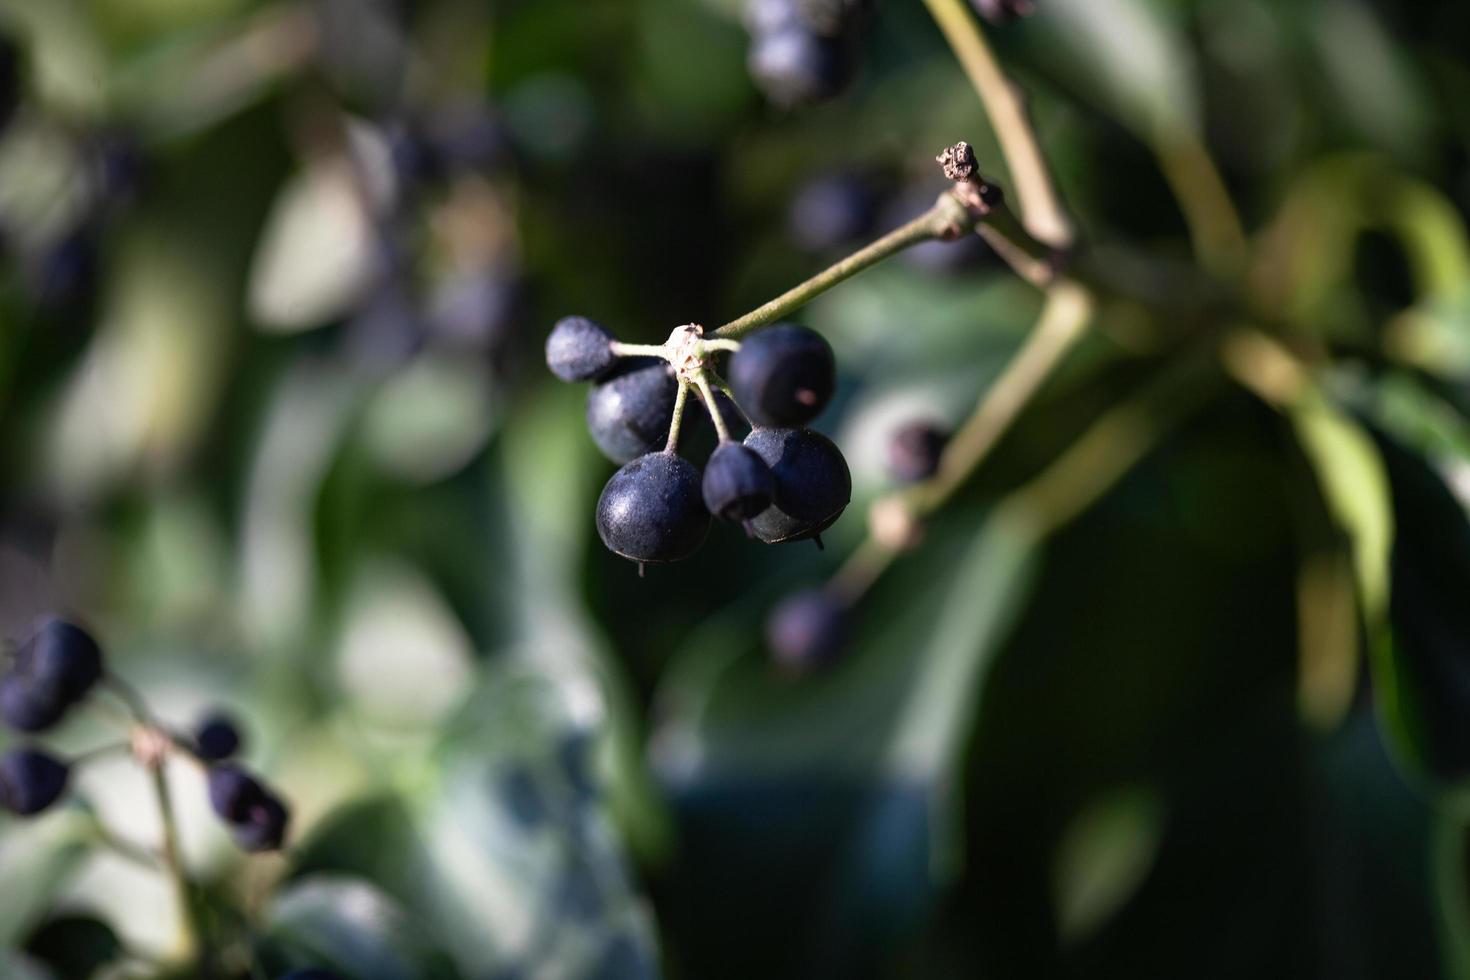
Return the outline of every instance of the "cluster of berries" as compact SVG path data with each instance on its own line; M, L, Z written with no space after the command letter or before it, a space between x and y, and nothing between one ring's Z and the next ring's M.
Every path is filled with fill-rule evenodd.
M751 38L747 64L752 79L770 101L784 108L806 106L831 99L842 92L857 73L862 23L871 4L866 0L748 0L745 19Z
M641 563L675 562L692 554L706 538L712 514L744 525L748 534L768 544L815 538L838 518L851 499L851 476L843 455L828 438L804 426L823 410L835 389L835 361L830 345L811 329L788 323L769 327L741 342L706 336L698 325L678 327L663 346L655 348L620 344L601 326L583 317L567 317L556 323L546 345L547 365L563 381L593 381L586 417L595 443L614 461L624 464L606 484L597 505L596 524L602 540L612 552ZM702 472L676 452L685 400L690 390L700 396L721 439ZM746 418L753 426L742 442L732 438L733 416ZM727 383L715 369L715 358L728 353Z
M74 706L80 704L105 678L102 651L94 638L80 626L59 618L45 618L15 653L0 681L0 718L15 731L31 734L53 729ZM228 716L217 712L205 717L189 734L169 731L146 717L138 717L134 736L135 752L158 764L154 754L175 747L206 766L209 794L215 812L226 822L236 843L248 852L280 848L289 819L288 809L273 792L229 760L239 752L243 743L237 726ZM28 745L10 749L0 756L0 807L27 817L51 807L62 795L70 778L71 764L40 748ZM142 711L134 696L126 699L136 715Z
M11 136L11 130L25 127L49 132L70 156L65 163L80 175L74 199L48 202L44 220L23 206L0 217L0 232L7 250L15 254L26 274L27 294L37 309L68 322L84 323L95 294L103 236L120 211L134 199L144 180L145 163L136 141L124 129L111 124L81 129L68 122L46 119L29 110L26 88L26 52L15 37L0 34L0 136Z

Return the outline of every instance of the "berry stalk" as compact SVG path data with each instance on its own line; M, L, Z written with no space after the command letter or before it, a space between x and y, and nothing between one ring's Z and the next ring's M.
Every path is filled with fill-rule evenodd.
M935 238L951 237L972 227L977 219L950 193L944 193L932 208L765 304L712 332L715 338L737 338L758 328L780 320L821 294L872 266L907 248Z
M1026 227L1032 235L1056 248L1065 248L1073 242L1073 225L1060 201L1019 90L1006 78L975 19L961 0L923 0L980 98L994 129L1007 162Z
M161 853L164 869L171 881L180 910L183 932L185 958L197 960L201 977L213 976L204 926L183 861L176 818L167 781L165 766L168 750L174 743L173 737L155 721L144 699L130 684L114 673L104 674L104 683L126 706L140 732L154 739L141 738L135 733L133 746L149 773L154 795L159 809L162 832ZM150 741L156 744L144 757L138 747Z

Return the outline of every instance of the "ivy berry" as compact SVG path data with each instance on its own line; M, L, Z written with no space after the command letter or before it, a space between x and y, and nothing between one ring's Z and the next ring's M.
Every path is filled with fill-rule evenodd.
M12 668L0 681L0 713L8 725L20 731L34 732L44 730L59 721L69 708L84 697L102 676L102 653L96 641L82 627L58 618L49 618L43 622L18 650Z
M704 503L710 513L729 521L744 522L756 517L770 506L774 495L775 481L768 465L755 451L740 443L726 441L717 447L706 464L702 487Z
M606 373L617 360L612 348L613 337L607 330L589 319L577 315L561 318L553 327L546 344L546 357L549 368L560 380L572 382L593 380Z
M737 402L756 425L783 427L805 425L821 413L834 393L836 373L834 353L827 341L811 329L793 324L781 324L761 331L746 340L730 359L729 378Z
M767 623L767 640L776 662L784 668L796 673L806 673L825 667L837 659L846 647L850 629L848 607L828 590L816 589L796 593L779 603L772 612Z
M244 850L254 852L279 849L284 840L289 819L289 811L281 800L259 781L239 767L231 764L220 764L210 768L207 779L208 793L212 808L227 825L235 842Z
M69 777L69 766L46 752L34 748L22 747L11 749L0 756L0 806L20 816L30 816L45 810L60 798L66 787Z
M596 445L612 462L627 463L664 447L672 420L678 389L678 384L668 363L653 357L632 357L620 361L607 377L593 386L589 394L586 412L587 425Z
M921 421L906 424L895 430L889 442L887 456L888 468L894 479L901 483L916 483L932 477L938 470L941 457L950 437L946 430L932 423Z
M710 515L702 499L699 470L670 450L643 455L622 467L605 486L597 504L596 523L600 537L609 549L620 556L642 563L666 563L688 558L703 542L709 529Z
M840 450L827 437L808 429L778 429L756 428L743 442L770 467L774 482L772 505L752 519L751 528L757 538L769 544L814 538L820 543L819 534L836 521L851 500L851 473Z
M219 711L215 711L204 717L193 731L193 741L196 754L200 759L211 762L223 761L238 754L242 745L242 739L238 725L233 718Z

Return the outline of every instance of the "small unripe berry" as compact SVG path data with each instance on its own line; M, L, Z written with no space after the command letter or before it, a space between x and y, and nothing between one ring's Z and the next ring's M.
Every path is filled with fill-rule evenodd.
M195 746L199 757L207 761L221 761L239 753L242 741L239 729L233 718L220 712L214 712L204 718L196 727L194 733Z
M933 423L919 421L906 424L893 433L888 446L888 461L889 469L895 480L901 483L915 483L929 478L937 472L943 451L949 440L949 432Z
M51 806L64 792L69 776L69 766L44 751L22 747L9 750L0 756L0 806L20 816L33 815Z
M756 452L771 469L775 482L772 506L752 519L751 528L758 538L767 543L779 543L813 537L829 526L841 515L851 498L851 475L841 451L825 436L808 429L758 429L747 436L744 444Z
M739 443L725 442L718 446L706 463L702 486L703 498L707 509L714 515L726 520L740 522L755 517L770 506L774 491L774 478L764 460L751 449Z
M668 363L658 358L638 357L621 360L609 374L590 389L586 414L587 425L595 443L608 458L617 463L627 463L641 456L665 448L679 386Z
M601 376L611 369L617 359L611 348L613 337L606 329L585 317L570 316L563 318L556 323L546 341L546 358L549 369L561 380L571 382L592 380Z
M597 503L596 522L599 535L610 551L634 561L653 563L673 562L686 558L699 548L708 533L710 516L703 503L699 471L690 463L672 452L655 452L640 457L623 466L607 483Z
M813 330L793 324L781 324L760 331L746 339L729 360L729 380L737 402L754 423L765 426L782 427L798 426L812 420L825 408L835 388L836 370L834 354L828 342Z
M849 631L849 612L845 605L825 590L811 590L797 593L785 599L776 606L767 622L767 639L775 659L782 666L795 672L807 672L831 664L846 647Z

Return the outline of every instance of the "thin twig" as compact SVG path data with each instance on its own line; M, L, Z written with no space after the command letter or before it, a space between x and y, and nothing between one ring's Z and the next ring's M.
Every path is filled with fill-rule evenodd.
M1193 247L1203 269L1220 277L1230 277L1240 272L1245 261L1247 246L1241 220L1222 178L1209 154L1198 138L1191 133L1181 130L1170 132L1153 141L1153 149L1165 177L1187 223Z
M1060 282L1049 292L1045 307L1025 342L945 448L936 475L907 493L910 509L917 515L927 514L942 506L983 462L1085 330L1093 311L1093 300L1086 290L1072 282Z
M716 402L714 393L706 376L701 375L696 382L700 394L707 408L720 442L722 443L731 441L731 437L721 412Z
M1073 224L1062 206L1018 89L1005 77L974 16L961 0L923 0L983 103L1006 160L1026 228L1037 238L1057 248L1065 248L1073 242L1074 234Z
M688 384L680 380L678 384L678 388L667 440L665 452L673 452L677 449L689 388Z
M966 216L961 205L945 194L936 205L912 220L763 305L713 332L714 337L734 338L780 319L809 302L815 297L888 257L916 244L938 237L957 220L964 221Z

